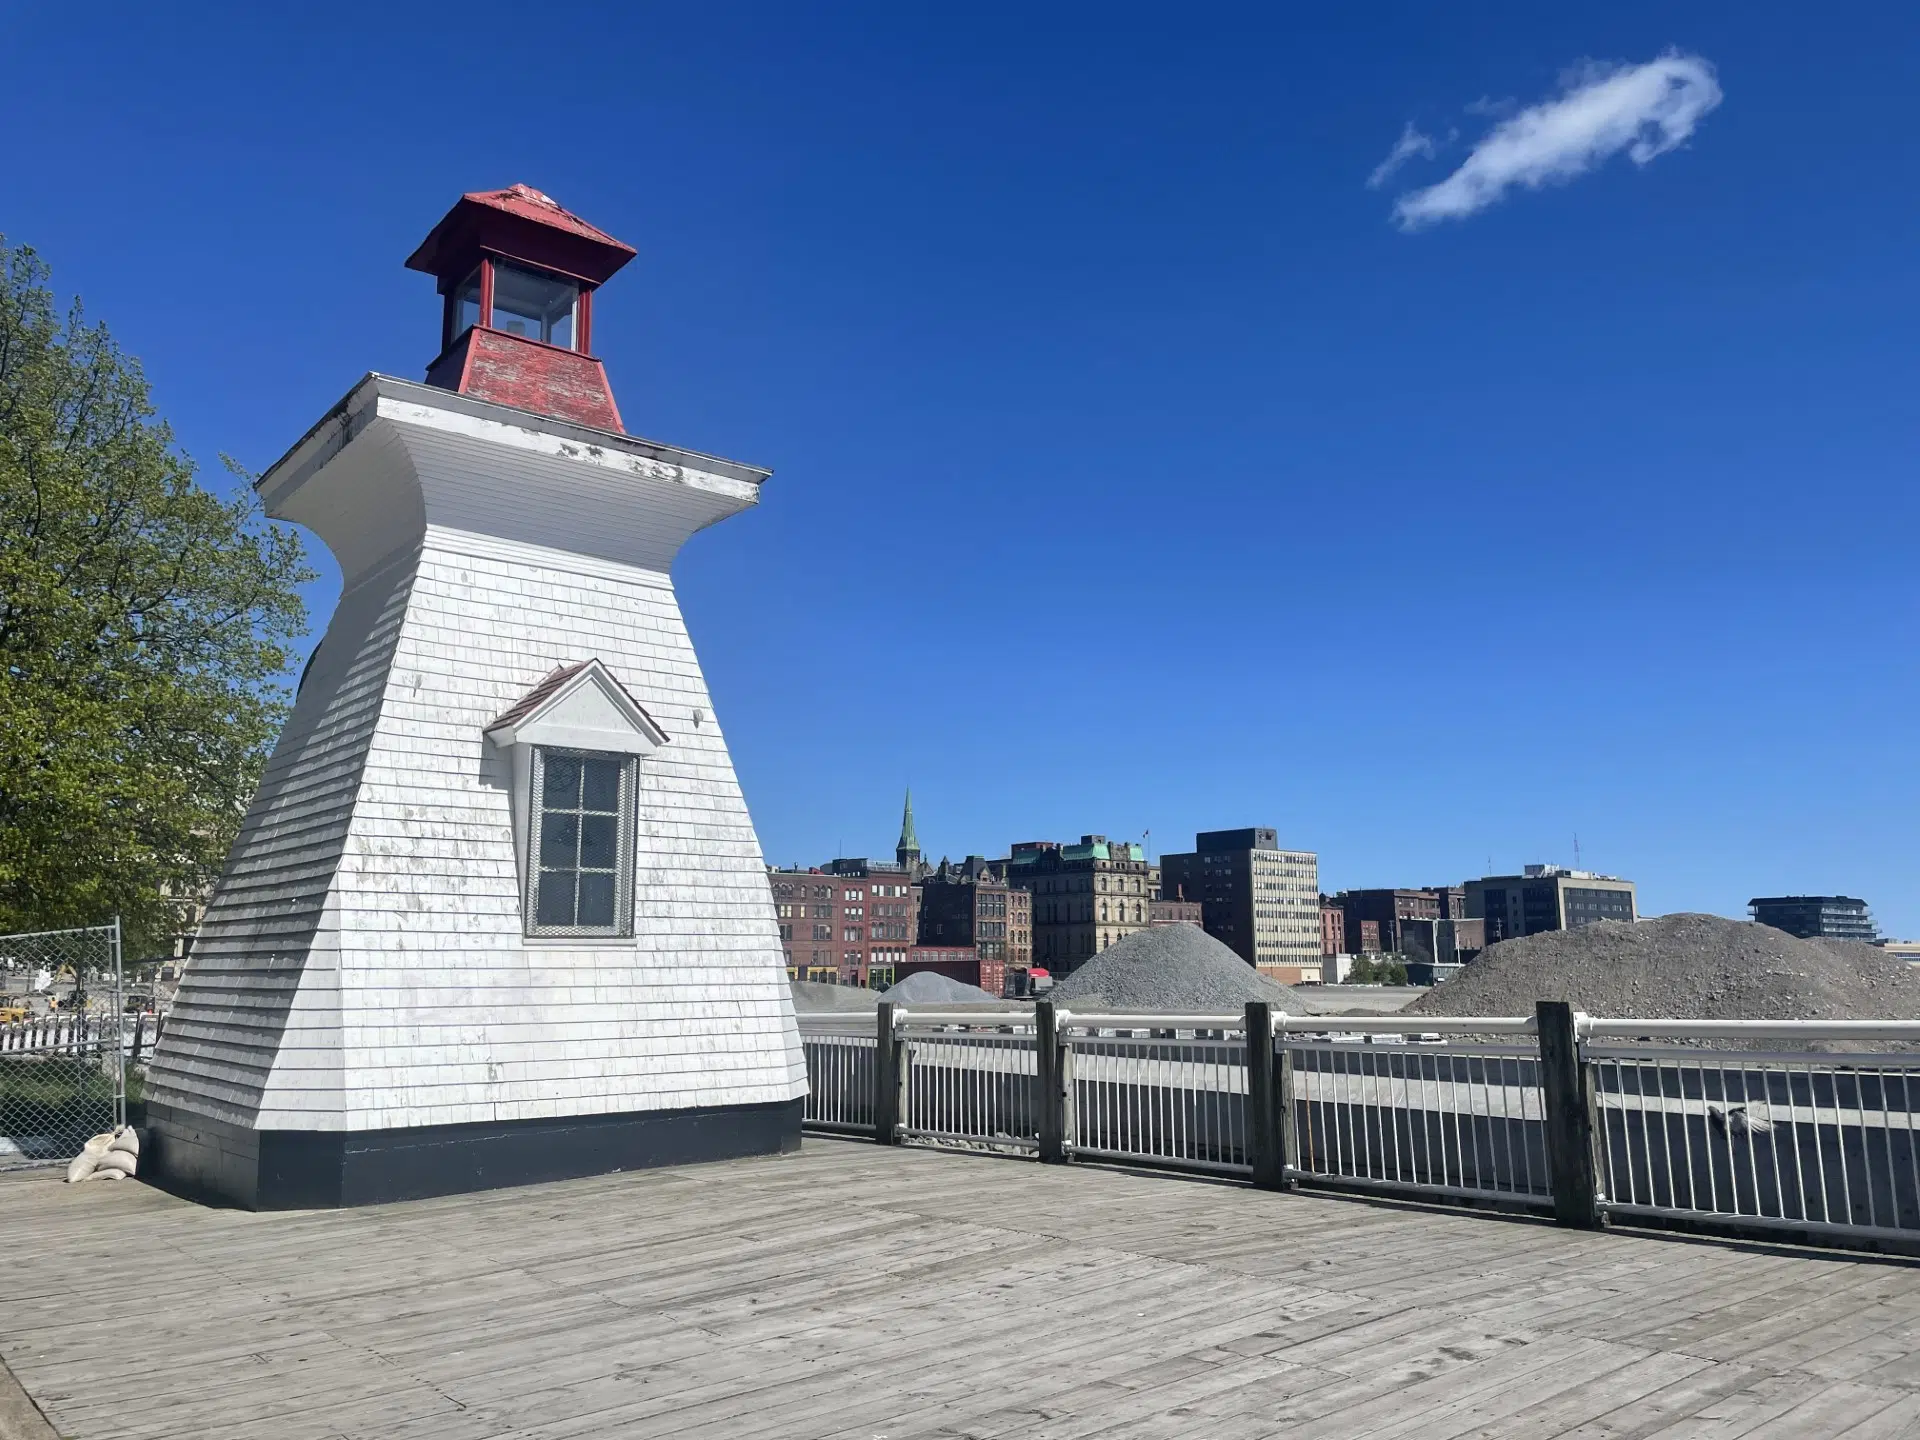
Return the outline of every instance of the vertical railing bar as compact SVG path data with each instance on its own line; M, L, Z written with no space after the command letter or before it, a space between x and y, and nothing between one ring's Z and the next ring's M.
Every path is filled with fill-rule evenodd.
M1754 1125L1755 1117L1750 1100L1748 1079L1749 1071L1745 1064L1736 1071L1740 1079L1741 1099L1741 1112L1744 1118L1744 1133L1748 1156L1749 1176L1752 1198L1752 1214L1757 1216L1761 1214L1758 1170L1754 1142ZM1739 1210L1741 1199L1737 1174L1735 1180L1735 1208L1740 1213L1749 1213Z
M1840 1073L1836 1070L1830 1070L1834 1106L1837 1158L1839 1166L1844 1210L1844 1223L1851 1224L1854 1219L1854 1209L1851 1197L1851 1187L1845 1139L1845 1126L1841 1105Z
M1776 1108L1773 1103L1774 1080L1781 1074L1777 1068L1769 1066L1763 1071L1767 1108L1770 1160L1776 1218L1789 1219L1785 1191L1785 1173L1780 1154L1780 1147L1782 1126L1776 1116ZM1790 1076L1786 1076L1787 1090L1789 1125L1791 1125L1791 1089ZM1759 1205L1756 1176L1756 1204Z
M1686 1209L1698 1211L1699 1207L1696 1202L1693 1161L1693 1151L1685 1108L1685 1070L1677 1061L1673 1068L1676 1081L1677 1103L1681 1106L1680 1119L1683 1146L1681 1157L1684 1161L1687 1196ZM1666 1102L1665 1069L1660 1072L1661 1110L1664 1125L1670 1118L1671 1112ZM1669 1163L1672 1167L1671 1142L1668 1137ZM1674 1187L1677 1205L1678 1183Z
M1894 1177L1891 1134L1891 1115L1888 1104L1888 1072L1883 1065L1876 1072L1882 1116L1881 1134L1889 1199L1894 1209L1890 1229L1898 1226L1898 1200ZM1869 1161L1867 1177L1869 1201L1869 1223L1877 1226L1879 1222L1872 1172L1870 1138L1866 1132L1864 1105L1861 1112L1863 1153Z
M1718 1066L1723 1107L1727 1110L1729 1122L1725 1127L1725 1142L1727 1154L1729 1188L1731 1193L1726 1208L1726 1213L1741 1214L1741 1199L1739 1189L1738 1156L1731 1114L1732 1105L1730 1073L1728 1063L1723 1059ZM1733 1073L1744 1073L1737 1070Z
M1456 1053L1448 1055L1447 1076L1443 1106L1443 1112L1451 1122L1453 1137L1453 1161L1451 1167L1443 1170L1442 1183L1451 1184L1457 1179L1464 1186L1465 1162L1460 1133L1459 1110L1457 1099L1459 1087L1456 1079L1459 1069L1459 1057Z
M1330 1061L1330 1079L1342 1082L1330 1090L1335 1099L1334 1123L1336 1135L1335 1144L1337 1160L1336 1175L1349 1176L1353 1173L1351 1165L1351 1107L1348 1089L1344 1082L1349 1077L1344 1068L1344 1062L1350 1058L1350 1052L1335 1051Z
M1780 1068L1786 1091L1786 1110L1790 1132L1796 1200L1799 1219L1812 1219L1801 1153L1801 1128L1798 1117L1798 1107L1794 1094L1794 1075L1791 1063ZM1784 1194L1781 1200L1782 1218L1797 1218L1788 1215Z
M1831 1192L1820 1131L1821 1125L1817 1080L1811 1057L1802 1064L1806 1074L1811 1122L1810 1130L1813 1150L1813 1162L1819 1183L1822 1206L1821 1221L1831 1223Z
M1445 1147L1444 1094L1441 1078L1442 1063L1445 1058L1444 1050L1422 1058L1428 1062L1422 1069L1431 1071L1431 1097L1429 1101L1428 1083L1423 1073L1421 1093L1423 1118L1422 1125L1422 1139L1426 1170L1425 1177L1428 1184L1444 1184L1446 1180ZM1435 1161L1435 1144L1440 1148L1437 1168ZM1429 1115L1432 1121L1431 1126L1425 1121Z
M1604 1080L1608 1061L1601 1059L1594 1062L1595 1107L1602 1157L1602 1174L1606 1197L1611 1200L1620 1198L1620 1189L1615 1178L1612 1139L1606 1097L1609 1092ZM1619 1095L1619 1075L1617 1061L1613 1066L1614 1095Z
M1901 1073L1902 1111L1906 1118L1907 1149L1912 1197L1914 1205L1914 1228L1920 1228L1920 1156L1915 1153L1920 1147L1920 1134L1916 1134L1913 1089L1914 1071L1904 1069ZM1896 1204L1896 1224L1898 1224L1898 1208Z
M1389 1103L1382 1108L1388 1126L1394 1179L1395 1184L1406 1184L1402 1166L1399 1142L1400 1118L1408 1109L1402 1102L1402 1087L1405 1079L1404 1063L1400 1068L1400 1073L1396 1077L1393 1063L1389 1060L1387 1094Z

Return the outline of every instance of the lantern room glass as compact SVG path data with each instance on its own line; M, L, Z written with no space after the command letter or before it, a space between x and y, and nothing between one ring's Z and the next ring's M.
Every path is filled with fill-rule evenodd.
M480 269L476 268L454 293L451 298L449 343L457 339L480 321L481 291Z
M574 349L574 319L580 288L573 281L495 261L491 328L568 349Z

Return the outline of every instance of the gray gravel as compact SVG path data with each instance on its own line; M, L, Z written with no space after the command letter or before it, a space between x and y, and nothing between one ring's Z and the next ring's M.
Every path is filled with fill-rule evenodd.
M931 971L921 971L906 977L881 994L879 998L896 1003L913 1005L998 1003L998 998L980 988Z
M1552 932L1492 945L1455 977L1417 1000L1406 1013L1462 1016L1531 1015L1536 999L1562 999L1595 1016L1619 1018L1731 1019L1920 1019L1920 971L1864 943L1805 941L1766 926L1709 915L1681 913L1638 922L1603 922L1569 932Z
M874 1012L880 1001L879 993L865 988L796 980L790 982L795 1010L802 1013L839 1012Z
M1262 976L1228 947L1188 923L1139 931L1105 949L1053 988L1051 999L1088 1010L1093 1002L1113 1009L1205 1014L1238 1011L1250 1000L1267 1000L1281 1008L1298 1000L1296 991Z

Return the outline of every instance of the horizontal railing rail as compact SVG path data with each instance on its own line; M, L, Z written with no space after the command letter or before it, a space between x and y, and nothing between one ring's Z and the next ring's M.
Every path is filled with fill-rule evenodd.
M1327 1187L1551 1212L1562 1224L1595 1226L1612 1219L1920 1251L1920 1021L1744 1021L1592 1018L1545 1001L1529 1016L1291 1015L1257 1003L1240 1012L1075 1011L1043 1001L1034 1006L827 1012L798 1017L809 1076L805 1124L819 1131L1065 1160L1117 1161L1250 1178L1260 1188Z

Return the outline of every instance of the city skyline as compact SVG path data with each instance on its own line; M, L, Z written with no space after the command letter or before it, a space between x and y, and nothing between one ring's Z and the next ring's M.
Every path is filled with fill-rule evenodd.
M433 283L399 266L454 191L531 183L641 250L593 327L632 432L773 468L762 506L722 542L696 536L675 575L765 854L780 863L842 847L885 855L899 791L911 781L932 854L1095 830L1171 836L1253 822L1321 855L1330 887L1454 880L1557 860L1636 878L1646 911L1740 914L1754 894L1861 894L1887 934L1920 933L1906 818L1920 802L1908 717L1920 699L1905 541L1915 526L1910 354L1917 295L1904 239L1920 218L1901 137L1920 15L1883 6L1828 28L1634 4L1601 12L1220 13L1211 24L1110 7L934 16L859 5L822 15L556 9L541 22L586 43L569 85L516 87L446 126L445 39L426 16L391 15L384 42L341 67L329 31L302 15L135 14L82 39L53 10L19 15L5 117L29 134L6 223L145 365L161 409L214 486L223 450L259 472L367 369L418 379L441 338ZM1578 101L1589 126L1575 151L1527 149L1509 123ZM335 597L331 576L312 588L316 639ZM503 30L518 12L477 4L471 23ZM672 88L638 82L633 55L677 77ZM180 91L182 73L220 73L222 85Z

